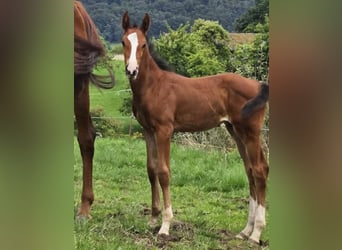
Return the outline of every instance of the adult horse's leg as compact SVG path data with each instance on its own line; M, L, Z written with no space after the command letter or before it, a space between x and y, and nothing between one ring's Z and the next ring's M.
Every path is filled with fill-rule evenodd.
M88 78L80 76L75 76L74 91L74 111L76 119L78 130L78 136L77 136L81 154L83 165L83 180L81 201L81 205L78 212L77 216L82 217L91 218L90 212L90 208L93 202L94 198L92 183L92 168L94 151L95 131L91 121L89 110L89 82Z
M254 242L259 243L261 233L266 224L265 215L265 206L266 188L266 184L268 173L268 165L265 159L260 141L260 129L255 126L251 126L237 132L242 141L245 146L249 161L250 159L252 176L254 181L255 187L256 202L254 205L255 213L254 220L254 224L252 233L248 239Z
M161 188L162 189L164 206L162 216L162 225L158 233L160 235L162 234L169 235L169 229L173 216L170 194L170 150L171 136L174 129L170 126L165 126L159 128L155 133L157 149L157 174Z
M256 197L256 189L252 172L252 166L247 154L246 148L234 130L234 129L231 123L226 122L225 125L228 131L235 141L237 145L238 149L239 152L244 164L246 173L248 178L249 184L250 193L249 204L248 220L246 225L244 229L238 234L236 236L237 238L244 239L248 238L252 232L254 227L255 215L256 210L257 206Z
M157 219L161 211L160 202L159 188L159 184L157 172L157 152L156 143L155 139L154 134L146 131L144 131L144 135L146 143L147 157L147 169L149 180L151 185L152 203L151 207L152 209L152 215L149 223L150 223L151 227L157 223Z

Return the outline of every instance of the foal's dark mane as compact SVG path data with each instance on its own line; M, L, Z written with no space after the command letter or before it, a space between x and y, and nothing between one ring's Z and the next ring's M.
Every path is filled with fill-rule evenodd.
M157 53L154 47L154 44L148 40L149 51L153 59L161 70L163 70L173 72L175 71L173 67L164 59Z

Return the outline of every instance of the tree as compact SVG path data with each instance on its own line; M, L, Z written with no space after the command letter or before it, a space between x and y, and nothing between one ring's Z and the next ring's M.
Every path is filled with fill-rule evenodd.
M257 32L256 39L250 44L243 44L237 45L232 55L231 60L232 71L248 77L254 78L261 81L268 81L269 61L269 20L268 16L265 16L265 24L260 24L256 25L255 31Z
M190 27L189 23L182 25L180 25L178 29L174 30L167 24L166 26L169 32L163 34L157 39L152 39L152 41L156 50L160 55L162 57L166 59L170 64L174 66L176 72L183 75L187 75L187 56L188 50L187 45L187 41L189 41L189 35L188 31Z
M145 12L150 13L152 20L152 24L150 28L149 35L153 37L157 37L161 34L168 32L165 21L174 29L187 23L192 25L196 19L217 20L227 30L233 31L234 25L234 21L238 18L254 4L254 0L200 0L196 1L192 0L188 0L184 1L180 0L124 0L82 0L90 15L94 21L101 33L108 42L120 42L122 33L121 22L122 15L126 10L129 12L133 22L140 24L142 18Z
M235 25L235 30L238 32L255 32L255 31L257 24L264 24L265 22L264 16L269 14L269 0L256 0L255 6L251 7L246 13L236 20Z
M180 26L178 29L174 30L168 26L168 33L161 35L158 39L154 39L153 41L158 52L162 57L167 59L169 63L173 65L178 73L187 76L192 77L210 75L225 72L228 67L230 52L228 45L229 41L228 32L216 21L211 21L200 19L196 19L192 27L190 27L189 23Z

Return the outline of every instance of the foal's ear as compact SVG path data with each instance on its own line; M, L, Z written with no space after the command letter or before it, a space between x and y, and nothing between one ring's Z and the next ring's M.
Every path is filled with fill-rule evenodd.
M122 28L126 31L129 27L130 29L130 19L128 14L128 10L127 12L126 10L122 18Z
M145 15L141 25L140 28L143 32L144 33L146 34L149 29L150 25L150 17L146 12Z

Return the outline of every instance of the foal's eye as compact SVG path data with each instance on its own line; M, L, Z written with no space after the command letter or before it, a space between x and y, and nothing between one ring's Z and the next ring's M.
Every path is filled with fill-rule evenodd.
M142 46L143 50L146 46L146 44L143 44Z

